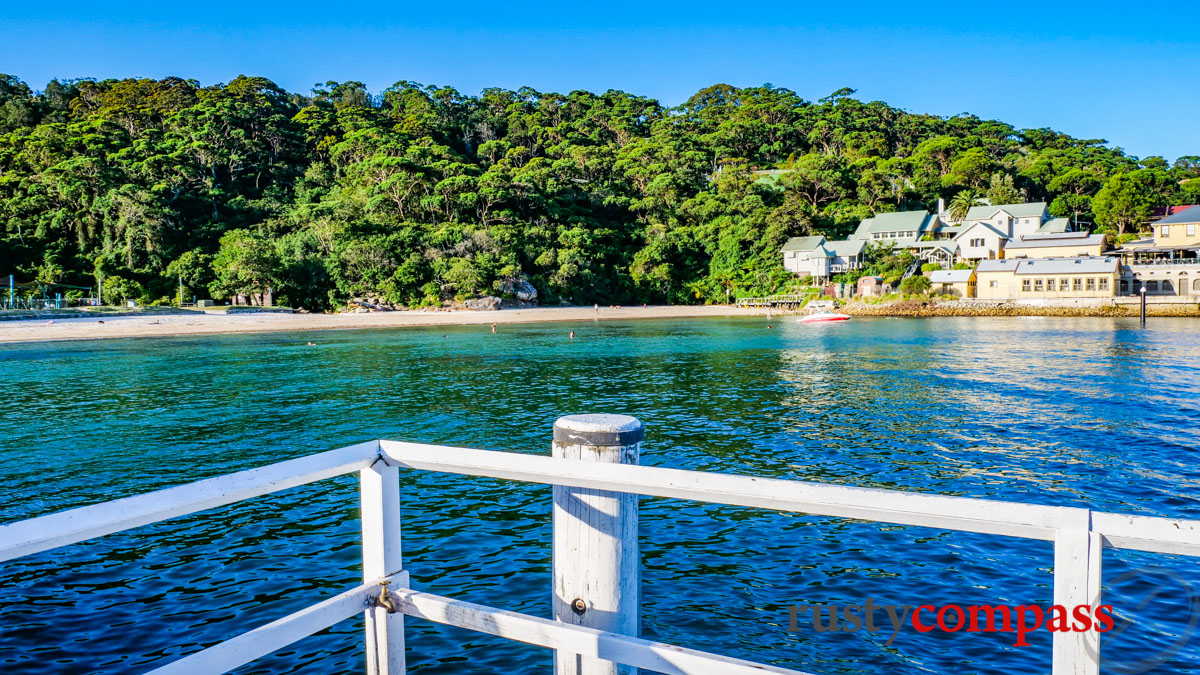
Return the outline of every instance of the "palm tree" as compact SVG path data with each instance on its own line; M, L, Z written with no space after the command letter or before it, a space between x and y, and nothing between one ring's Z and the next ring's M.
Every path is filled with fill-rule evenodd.
M956 194L950 201L948 211L951 219L957 221L961 221L965 219L969 211L972 207L983 203L981 194L977 191L971 188L966 188Z

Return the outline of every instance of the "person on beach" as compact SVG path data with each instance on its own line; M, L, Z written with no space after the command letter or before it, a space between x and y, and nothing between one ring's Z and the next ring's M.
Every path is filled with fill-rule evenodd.
M594 303L594 308L597 314L599 313L599 306L597 302L595 305Z
M493 334L496 333L496 323L492 323L491 326L491 331Z

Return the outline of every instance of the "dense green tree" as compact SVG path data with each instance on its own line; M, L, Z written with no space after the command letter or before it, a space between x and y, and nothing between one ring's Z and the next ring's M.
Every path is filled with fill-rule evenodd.
M1155 169L1143 169L1124 173L1118 173L1108 179L1092 201L1097 224L1115 228L1119 234L1125 234L1127 229L1145 222L1155 208L1167 203L1167 196L1163 193L1171 187L1171 182L1162 171Z
M173 302L182 278L186 293L222 297L274 288L279 301L320 311L366 295L405 305L437 304L481 294L509 294L517 282L530 281L544 302L712 302L787 288L796 281L782 266L778 248L791 236L814 234L843 238L864 218L883 211L930 208L940 199L1047 200L1053 214L1123 229L1138 227L1160 205L1200 202L1200 160L1186 155L1169 167L1160 157L1137 160L1097 139L1077 139L1049 129L1022 130L965 114L949 118L908 113L878 101L862 102L844 88L814 103L783 87L713 85L672 109L633 93L488 89L473 97L449 88L402 81L374 95L360 81L324 82L305 94L289 93L264 78L243 76L214 87L183 78L53 81L38 93L14 76L0 76L0 274L88 286L98 277L114 280L108 298ZM868 271L894 283L913 262L909 254L872 246Z

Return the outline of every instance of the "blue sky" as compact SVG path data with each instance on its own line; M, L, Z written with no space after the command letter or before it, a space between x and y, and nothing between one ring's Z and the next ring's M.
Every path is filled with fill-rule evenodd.
M376 92L399 80L453 86L469 94L490 86L550 91L622 89L676 105L703 87L720 82L746 87L770 82L815 100L848 85L864 100L882 100L909 111L948 115L966 112L1024 127L1050 127L1079 137L1102 138L1136 156L1200 155L1200 32L1195 31L1200 4L1128 3L1125 10L1096 4L1039 2L947 3L850 2L658 3L418 3L128 2L115 7L60 0L6 7L0 19L0 71L17 75L39 89L51 78L188 76L210 85L244 74L267 76L288 90L307 92L316 82L359 80Z

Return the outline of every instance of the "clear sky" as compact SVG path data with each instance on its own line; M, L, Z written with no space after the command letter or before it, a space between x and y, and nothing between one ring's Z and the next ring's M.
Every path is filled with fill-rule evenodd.
M746 87L770 82L815 100L843 87L855 88L863 100L882 100L909 111L948 115L964 112L1025 127L1050 127L1079 137L1102 138L1138 157L1200 155L1200 34L1200 3L1123 3L1121 9L1097 3L1015 2L952 2L917 3L833 0L818 2L629 3L377 2L142 2L106 3L53 0L7 4L0 13L0 71L19 76L38 90L51 78L182 76L207 84L226 82L240 74L266 76L288 90L307 93L316 82L359 80L376 93L399 80L451 86L470 94L490 86L551 91L623 89L675 106L703 87L720 82Z

